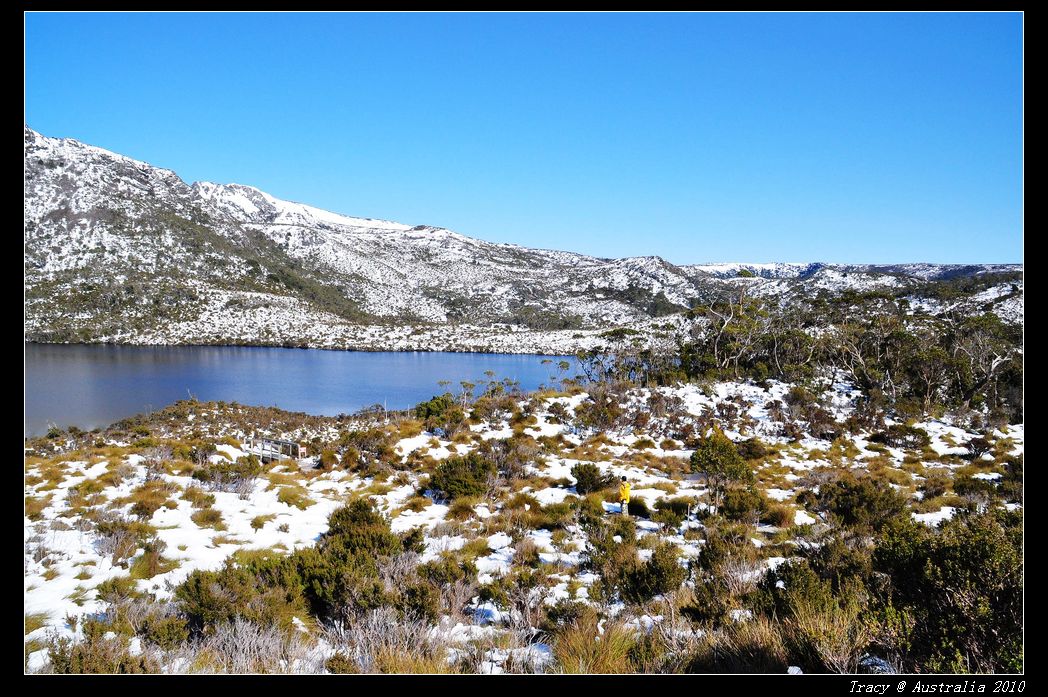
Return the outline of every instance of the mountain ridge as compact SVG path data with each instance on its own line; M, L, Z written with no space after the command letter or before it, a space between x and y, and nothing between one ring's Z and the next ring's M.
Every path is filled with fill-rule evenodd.
M609 329L628 326L652 341L669 340L685 323L680 313L709 297L746 288L755 295L800 296L823 291L918 288L925 281L954 276L1020 273L1022 265L850 264L675 264L657 255L606 259L578 253L489 242L440 227L355 217L277 198L248 184L185 183L175 172L71 139L47 138L26 126L24 184L26 335L30 340L135 343L249 343L357 348L431 348L533 352L586 348Z

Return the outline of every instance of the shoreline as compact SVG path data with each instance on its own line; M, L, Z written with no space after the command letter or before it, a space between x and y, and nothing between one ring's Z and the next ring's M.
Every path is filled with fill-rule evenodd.
M140 343L105 341L79 341L75 342L47 341L32 339L24 339L24 345L57 346L99 346L149 348L252 348L314 350L351 353L443 353L518 356L539 356L555 358L572 358L574 354L524 351L510 351L490 349L428 348L403 349L399 348L343 347L315 345L299 345L271 343L211 343L195 342L173 343Z

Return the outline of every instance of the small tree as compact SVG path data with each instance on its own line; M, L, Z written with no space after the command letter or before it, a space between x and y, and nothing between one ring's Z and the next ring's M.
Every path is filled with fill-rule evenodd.
M700 439L690 461L692 471L704 474L715 506L719 509L724 495L729 487L738 483L750 483L754 481L754 474L749 464L743 459L735 445L718 427L714 426L713 431L707 436Z
M589 463L579 463L572 467L571 472L572 477L576 480L576 493L584 495L588 493L599 491L610 486L616 481L614 475L603 473L595 464Z

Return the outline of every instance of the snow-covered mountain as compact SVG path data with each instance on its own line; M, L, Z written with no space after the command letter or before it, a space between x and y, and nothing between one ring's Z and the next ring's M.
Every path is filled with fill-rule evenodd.
M655 256L613 259L480 241L442 228L351 217L276 198L250 186L201 182L188 185L173 172L69 139L47 138L26 127L24 178L26 337L44 341L110 341L134 343L260 343L375 348L437 348L515 350L571 350L612 327L627 326L656 333L667 317L724 288L747 284L759 295L916 286L927 279L1022 269L1007 265L953 267L925 264L894 266L802 264L717 264L677 266Z

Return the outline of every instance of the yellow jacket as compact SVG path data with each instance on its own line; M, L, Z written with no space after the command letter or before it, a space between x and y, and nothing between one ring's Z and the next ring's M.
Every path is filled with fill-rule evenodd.
M630 499L631 486L629 482L620 482L619 491L619 501L625 503L629 503Z

